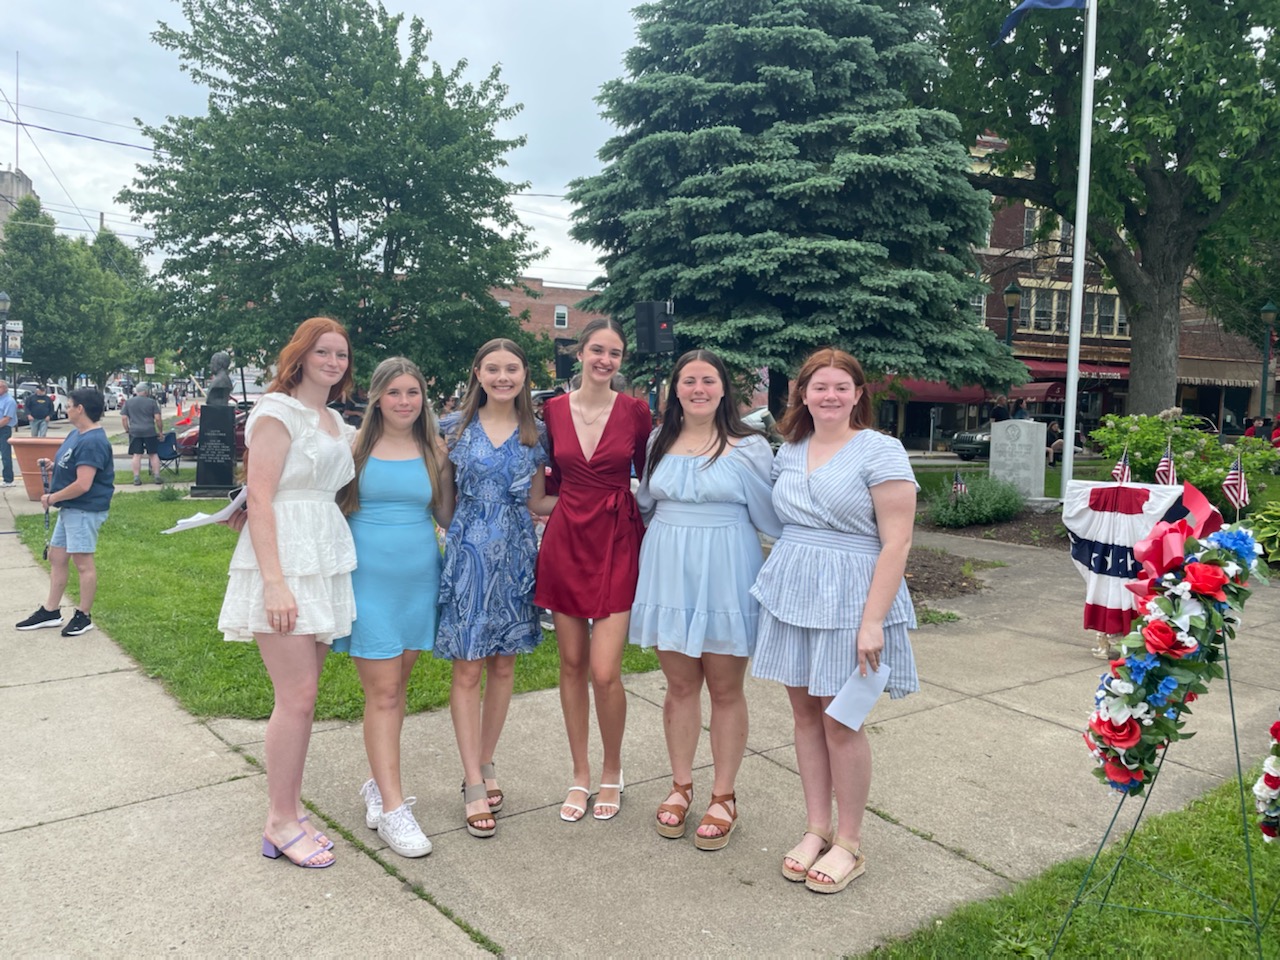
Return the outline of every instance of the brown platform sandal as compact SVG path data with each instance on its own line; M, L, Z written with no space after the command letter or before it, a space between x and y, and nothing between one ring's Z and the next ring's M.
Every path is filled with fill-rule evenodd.
M824 868L821 860L810 869L815 869L831 878L829 882L815 880L807 877L805 883L806 888L817 893L829 894L842 891L852 881L865 873L866 859L860 850L841 838L836 838L833 845L838 846L852 854L854 858L842 874Z
M484 838L493 836L496 832L496 819L491 811L466 815L466 829L473 837ZM464 806L482 800L487 800L487 794L483 781L475 784L464 785L463 790ZM475 824L487 820L495 821L491 828L479 828Z
M670 793L681 795L686 803L683 807L665 802L658 807L657 814L668 813L679 818L676 824L668 824L655 817L656 828L659 835L666 838L675 839L682 838L686 831L686 821L693 790L693 783L681 784L677 783L673 780Z
M500 788L487 789L487 796L490 810L495 813L500 811L504 802L504 794ZM494 763L490 762L481 765L481 773L484 780L497 780L496 772Z
M695 834L695 845L698 849L710 851L721 849L727 845L738 820L735 792L724 795L713 795L710 802L709 808L719 804L726 805L731 801L734 805L730 820L714 817L708 812L702 819L699 826L706 825L718 827L722 832L719 836L705 837L699 834Z
M829 849L832 839L830 831L824 831L810 825L805 828L804 834L818 836L823 842L823 847L816 855L805 856L799 845L784 855L782 874L787 880L794 882L805 882L809 870L817 860L821 856ZM800 871L792 870L786 866L785 859L790 859L802 865Z

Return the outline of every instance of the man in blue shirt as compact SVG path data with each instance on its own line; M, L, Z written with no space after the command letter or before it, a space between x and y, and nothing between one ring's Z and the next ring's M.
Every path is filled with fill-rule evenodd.
M14 473L12 461L12 449L8 442L17 423L17 409L16 402L5 381L0 380L0 487L14 487Z
M104 396L91 388L79 388L70 393L67 416L74 428L60 447L53 461L41 460L41 465L53 466L49 492L42 496L43 507L58 506L59 514L50 545L51 583L47 600L36 612L15 626L21 631L63 625L60 607L68 579L70 562L74 562L79 575L80 591L79 606L61 632L63 636L78 636L94 628L90 614L96 591L97 577L94 557L99 529L107 517L115 481L112 448L100 424L104 408Z

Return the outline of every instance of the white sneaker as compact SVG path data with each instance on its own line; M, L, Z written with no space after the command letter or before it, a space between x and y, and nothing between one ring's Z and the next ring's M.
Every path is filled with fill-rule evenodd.
M404 857L411 858L423 857L431 853L432 845L419 826L410 809L416 802L416 798L411 797L405 799L403 804L394 810L382 813L377 829L378 835L396 853Z
M382 798L375 780L371 778L360 788L359 792L366 805L366 826L370 829L377 829L382 815Z

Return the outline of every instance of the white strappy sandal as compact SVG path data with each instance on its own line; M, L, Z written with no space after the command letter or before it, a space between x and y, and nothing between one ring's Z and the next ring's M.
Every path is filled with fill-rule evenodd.
M585 817L586 811L586 807L570 802L567 797L561 808L560 817L564 822L576 823ZM593 795L589 788L575 785L569 788L568 795L570 796L577 792L584 794L585 801L589 801ZM577 811L577 816L566 816L564 812L566 808L572 810Z
M614 808L604 816L593 810L593 818L602 821L610 820L617 816L620 811L622 796L625 788L623 775L620 771L618 784L601 784L599 789L618 789L618 803L596 801L595 808Z

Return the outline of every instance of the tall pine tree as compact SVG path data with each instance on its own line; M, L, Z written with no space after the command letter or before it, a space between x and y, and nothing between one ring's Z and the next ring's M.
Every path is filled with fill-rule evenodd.
M969 248L984 242L990 220L988 195L974 189L965 177L970 161L953 115L919 105L941 71L937 55L924 39L938 29L932 5L912 0L659 0L637 7L638 42L626 56L627 77L605 83L598 100L620 131L600 150L604 171L571 184L576 239L600 248L608 285L590 304L628 321L634 301L675 299L680 347L709 346L738 369L790 370L809 350L828 343L848 348L871 370L964 383L1006 384L1025 380L1025 370L977 319L968 303L981 287Z

